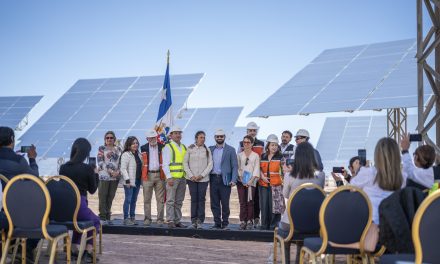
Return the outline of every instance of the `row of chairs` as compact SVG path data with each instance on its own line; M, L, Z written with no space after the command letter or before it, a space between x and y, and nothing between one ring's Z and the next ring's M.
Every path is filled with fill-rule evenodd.
M439 230L436 226L440 219L440 190L425 199L419 208L414 219L412 231L415 248L415 255L382 255L385 251L385 247L378 247L372 252L365 251L365 238L372 222L372 207L367 195L359 188L352 186L339 187L327 196L321 188L314 184L309 183L302 185L295 190L289 198L287 209L289 217L290 227L289 233L285 235L276 228L274 234L274 247L273 262L277 262L277 245L280 244L282 259L282 264L290 262L290 246L293 242L297 245L297 254L296 263L302 263L307 256L312 263L321 262L321 256L330 257L330 262L334 262L334 255L347 255L347 264L360 259L362 263L374 263L374 258L382 256L381 263L398 263L397 261L410 259L416 263L434 263L440 259L440 253L434 249L436 245L434 231ZM358 244L358 248L350 247ZM344 245L352 245L347 247Z
M17 241L14 247L13 262L18 247L21 243L22 251L22 263L26 263L26 239L44 239L49 241L50 256L49 263L54 263L55 259L57 246L59 241L64 240L67 264L71 262L71 246L70 237L68 231L75 231L82 234L77 261L78 264L80 263L85 250L87 240L93 239L93 263L96 263L96 237L97 231L94 226L92 221L78 221L77 216L80 205L80 193L75 183L67 177L63 176L55 176L50 178L45 182L39 178L28 174L14 176L10 181L1 174L0 179L6 183L3 195L3 208L8 221L8 226L2 227L2 234L4 234L4 230L8 229L7 236L2 235L2 256L0 264L6 263L6 258L13 238ZM41 253L42 245L42 241L40 241L35 261L37 263ZM100 237L99 253L102 253L102 227L99 231ZM88 237L87 232L92 232L92 236Z

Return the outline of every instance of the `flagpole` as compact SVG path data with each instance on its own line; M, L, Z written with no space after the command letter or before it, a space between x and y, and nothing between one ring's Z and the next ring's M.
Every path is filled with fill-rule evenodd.
M170 56L170 51L168 48L167 55L167 68L169 66ZM161 119L159 124L159 128L162 123L162 119Z

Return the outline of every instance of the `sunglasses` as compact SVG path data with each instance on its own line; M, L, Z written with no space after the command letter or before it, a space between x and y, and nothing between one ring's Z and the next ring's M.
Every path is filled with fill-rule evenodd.
M305 137L296 137L295 140L305 139Z
M248 165L249 159L250 158L246 158L245 165L246 167Z
M251 144L251 141L243 141L243 144Z
M215 136L215 138L224 138L224 136L222 135L220 136Z
M104 139L114 139L114 137L107 137Z

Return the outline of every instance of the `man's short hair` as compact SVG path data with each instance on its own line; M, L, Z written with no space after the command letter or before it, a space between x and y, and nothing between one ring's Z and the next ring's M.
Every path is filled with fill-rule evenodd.
M286 130L281 133L283 134L288 134L290 137L291 139L293 136L293 135L291 131L287 130Z
M14 130L9 127L0 127L0 147L8 146L12 143L15 138Z

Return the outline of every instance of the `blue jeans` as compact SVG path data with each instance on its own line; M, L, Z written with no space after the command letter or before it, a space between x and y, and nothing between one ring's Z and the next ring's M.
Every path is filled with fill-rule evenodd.
M137 199L140 188L140 179L136 179L135 186L136 187L128 186L124 186L125 197L124 201L123 208L124 219L130 218L134 218L135 216L135 212Z

